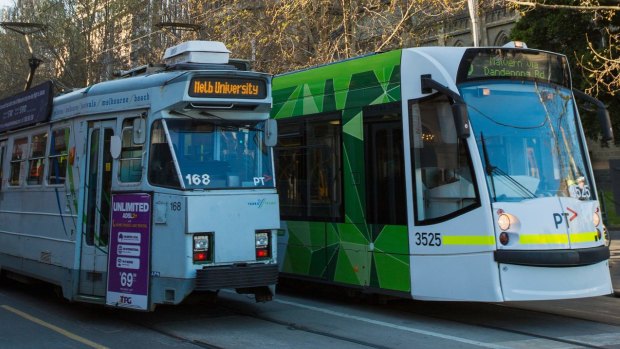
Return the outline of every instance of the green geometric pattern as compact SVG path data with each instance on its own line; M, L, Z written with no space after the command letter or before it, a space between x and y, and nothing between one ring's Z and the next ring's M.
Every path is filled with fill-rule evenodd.
M273 80L273 104L272 116L277 119L337 111L341 111L343 135L342 139L343 159L345 223L288 221L288 242L281 267L284 272L319 278L329 281L359 286L407 292L411 291L408 234L406 226L380 225L367 224L365 216L365 191L364 134L362 110L366 106L401 101L400 72L401 50L357 58L297 72L276 76Z

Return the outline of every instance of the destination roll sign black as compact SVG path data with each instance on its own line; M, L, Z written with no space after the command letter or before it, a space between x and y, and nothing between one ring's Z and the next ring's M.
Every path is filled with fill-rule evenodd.
M267 88L266 81L261 79L239 78L207 77L196 77L191 80L188 93L191 97L206 98L224 98L247 99L264 99L267 95Z
M503 79L510 78L542 81L561 85L569 87L570 75L569 76L568 65L565 56L544 52L520 49L495 48L491 49L468 49L465 54L459 67L458 76L458 82L483 79Z
M53 102L53 87L52 83L48 81L26 91L2 100L0 100L0 132L11 130L48 121L51 114Z

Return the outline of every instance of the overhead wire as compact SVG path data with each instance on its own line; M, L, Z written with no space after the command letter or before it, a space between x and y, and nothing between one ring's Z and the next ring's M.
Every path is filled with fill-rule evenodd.
M101 51L81 59L83 61L87 61L108 52L110 52L122 47L129 45L135 42L159 33L165 33L167 29L161 28L163 29L158 29L150 32L141 36L134 38L128 41ZM209 11L189 17L188 21L196 20L203 17L213 14Z

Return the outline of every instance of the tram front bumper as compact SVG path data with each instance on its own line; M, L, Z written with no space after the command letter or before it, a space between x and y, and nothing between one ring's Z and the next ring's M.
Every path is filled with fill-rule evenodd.
M278 277L278 268L277 264L266 264L258 263L256 264L238 264L223 266L203 267L205 268L197 270L195 290L200 291L216 290L228 288L233 289L249 288L276 285Z

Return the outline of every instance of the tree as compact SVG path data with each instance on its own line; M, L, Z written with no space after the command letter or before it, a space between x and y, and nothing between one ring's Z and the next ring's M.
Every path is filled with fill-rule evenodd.
M525 8L522 18L517 23L511 34L512 39L525 41L529 47L563 53L569 58L575 88L581 89L603 101L608 106L615 134L620 135L620 104L616 95L620 92L620 52L618 48L620 44L620 34L618 30L620 23L620 7L613 2L581 0L558 0L551 2L524 1L508 0L512 3ZM582 120L586 133L590 138L597 139L600 132L600 127L594 113L583 113ZM620 137L616 137L616 142L620 141Z
M12 13L14 20L44 23L48 30L37 39L38 51L45 61L38 75L39 79L53 79L60 86L77 87L112 78L113 72L149 63L159 63L165 48L189 39L224 41L235 57L251 59L255 69L271 73L278 73L377 51L382 51L414 44L427 33L414 25L422 23L431 30L436 19L464 8L466 1L432 0L282 0L278 1L264 0L188 0L22 0ZM8 49L20 44L18 38L0 33L0 51L23 56L23 50ZM9 81L0 85L0 93L15 93L17 84ZM18 58L12 57L6 62L17 62ZM430 18L428 23L417 19Z

